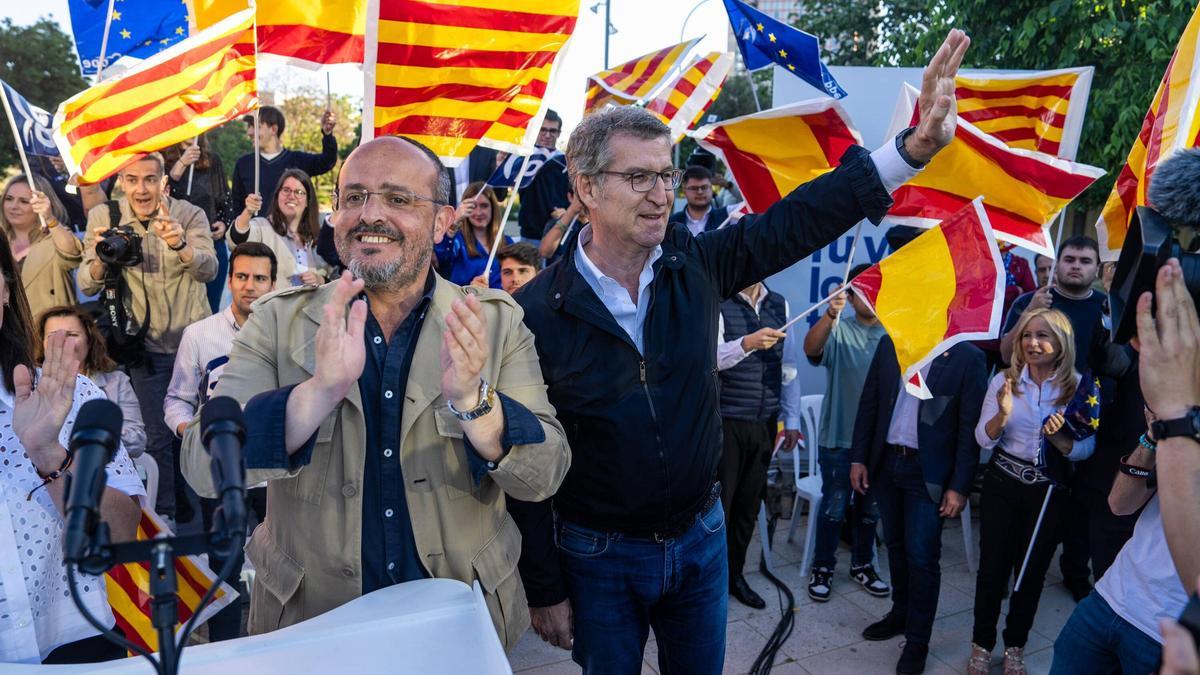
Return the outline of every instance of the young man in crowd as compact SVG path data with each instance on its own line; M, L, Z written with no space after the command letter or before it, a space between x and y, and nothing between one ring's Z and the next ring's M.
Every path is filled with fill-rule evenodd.
M673 214L670 219L671 224L683 224L695 237L702 232L715 230L726 222L727 208L714 205L713 176L710 170L702 166L695 165L687 167L682 178L682 188L686 202L685 208Z
M234 337L250 316L252 302L273 290L277 261L271 249L262 243L246 242L235 247L230 254L228 285L233 301L225 310L188 326L183 332L164 406L164 415L167 426L181 439L185 428L215 389L228 359ZM241 605L239 601L228 606L209 620L209 640L213 642L235 638L240 635ZM248 489L247 498L261 521L265 516L265 488ZM204 531L210 531L214 510L219 504L218 500L200 497ZM219 573L226 559L210 553L209 566L214 573ZM229 581L235 586L242 566L240 550Z
M148 326L140 362L130 368L130 377L141 408L147 432L147 450L159 466L159 485L156 510L171 521L176 517L177 493L182 496L182 485L176 486L178 469L173 448L174 433L164 423L163 407L180 339L185 327L211 314L205 284L217 274L217 261L209 224L202 210L188 202L167 196L164 161L160 153L152 153L124 167L117 176L124 195L117 205L117 223L108 204L97 205L89 213L83 256L76 280L83 294L95 295L105 287L106 274L122 282L135 325ZM101 235L117 224L141 240L142 260L122 257L106 263L96 252ZM126 244L126 251L133 251L133 244ZM116 250L107 245L101 249Z
M558 152L542 166L528 186L520 189L521 208L518 214L520 239L538 248L546 225L555 209L566 208L570 202L568 195L568 176L564 157ZM536 145L541 148L556 148L562 129L562 120L554 110L548 110L539 130Z
M541 260L537 249L525 242L517 242L502 247L497 253L497 257L501 273L501 286L503 290L511 295L533 278L540 268Z
M843 519L850 513L852 535L851 578L872 595L885 598L891 590L874 569L876 523L880 517L873 494L853 495L850 479L851 459L850 455L860 396L877 346L886 333L869 306L849 291L837 294L819 320L810 328L804 339L804 351L811 364L826 368L826 394L823 401L819 437L819 462L822 479L822 493L808 594L817 603L830 600ZM861 263L851 270L851 280L870 266ZM841 316L848 302L855 312L849 318Z
M321 122L322 142L321 152L315 154L285 148L282 139L286 126L286 120L283 112L273 106L261 106L258 112L258 141L259 147L258 190L255 186L255 155L253 151L242 156L235 162L232 179L232 184L225 222L232 223L234 219L246 206L245 201L247 196L254 193L265 195L264 204L269 204L283 174L288 169L300 169L313 178L331 171L337 162L338 144L332 134L337 119L330 109L323 113ZM253 142L255 130L255 116L249 114L243 118L247 125L247 136ZM253 212L251 216L262 215Z
M775 444L777 423L783 394L784 332L779 329L787 322L790 311L786 299L759 282L722 303L718 326L717 366L720 372L720 408L723 436L723 448L719 474L722 486L721 498L726 517L730 596L753 609L765 609L766 602L749 584L743 574L748 546L752 537L767 478L767 468Z
M1035 257L1035 275L1038 288L1046 287L1049 283L1051 270L1054 268L1054 259L1045 255L1037 254Z
M895 671L903 675L921 673L925 666L940 589L941 533L946 520L958 517L967 503L979 458L979 447L973 436L987 385L984 353L971 343L957 344L920 370L933 397L923 401L906 392L894 345L886 335L879 343L870 366L859 403L851 453L851 484L859 495L873 494L882 517L893 589L891 610L880 620L862 631L867 640L885 640L904 634L904 648Z
M955 29L927 67L920 99L921 121L872 153L856 145L848 149L838 168L794 190L764 213L745 217L734 226L695 236L667 222L681 172L672 166L670 129L645 110L627 105L586 116L572 134L567 154L573 186L592 217L571 251L517 294L536 344L551 403L565 427L574 462L554 500L558 546L541 554L557 557L570 600L538 611L548 617L545 633L554 644L569 648L585 673L639 672L649 631L655 630L660 671L702 675L722 672L726 637L729 565L717 474L721 455L716 358L719 303L823 247L864 218L878 222L891 204L890 192L904 183L952 139L955 127L954 78L969 40Z

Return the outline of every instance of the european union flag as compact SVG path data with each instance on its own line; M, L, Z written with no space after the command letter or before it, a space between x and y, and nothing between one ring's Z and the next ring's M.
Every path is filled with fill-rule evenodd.
M752 71L774 64L781 66L816 88L836 99L844 98L847 94L820 60L818 38L781 22L738 0L723 0L746 67Z
M187 6L182 0L114 0L105 56L105 68L123 56L145 59L189 37ZM95 76L99 62L109 4L108 0L69 0L68 4L77 52L80 59L81 73L85 76Z

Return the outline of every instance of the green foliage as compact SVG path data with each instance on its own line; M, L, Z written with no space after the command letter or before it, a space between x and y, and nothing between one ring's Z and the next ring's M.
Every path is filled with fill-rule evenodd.
M753 77L757 89L758 99L764 109L770 108L772 99L772 84L769 70L751 74L737 66L727 77L720 94L701 120L697 123L697 127L711 123L751 114L757 111L754 97L750 87L750 77ZM691 137L685 137L679 144L679 158L681 167L698 145Z
M286 117L287 125L283 139L285 147L308 152L319 152L321 147L320 123L327 104L326 91L316 87L302 87L290 90L286 99L279 107ZM329 101L338 120L333 133L339 145L339 163L331 172L312 178L318 194L318 199L323 209L332 208L332 192L341 162L356 145L361 126L359 108L346 96L334 96Z
M235 120L207 132L206 137L211 152L219 156L226 173L226 180L230 180L236 160L243 155L252 151L253 145L246 132L248 126L239 120Z
M1084 206L1093 207L1102 204L1127 156L1177 42L1195 7L1195 0L941 0L935 3L906 0L818 0L804 3L804 14L792 17L794 24L825 39L827 62L839 65L888 65L918 67L926 65L952 26L966 30L973 40L963 67L1043 70L1090 65L1096 67L1077 160L1103 168L1109 173L1079 198Z
M53 113L61 102L86 88L87 84L79 73L79 64L74 54L72 38L60 30L57 23L46 17L29 26L15 26L9 18L0 22L0 77L34 105ZM19 166L19 160L7 119L5 115L0 124L0 174L6 168Z

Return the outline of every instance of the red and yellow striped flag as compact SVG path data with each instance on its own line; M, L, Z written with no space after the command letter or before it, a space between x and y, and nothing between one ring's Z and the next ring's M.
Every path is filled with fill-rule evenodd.
M293 63L306 67L344 63L363 63L367 7L367 0L261 0L256 3L258 48L259 53L282 57ZM188 0L193 31L206 28L232 14L250 7L248 0Z
M956 78L956 98L960 117L975 125L978 129L999 139L1011 147L1042 152L1074 160L1094 70L1091 66L1021 74L984 74L961 75Z
M900 367L906 381L912 379L931 360L958 342L995 338L999 335L1006 274L987 214L980 199L975 199L940 223L853 279L849 286L872 308L894 343ZM906 384L906 389L918 395L917 388Z
M1103 260L1115 260L1120 254L1135 206L1145 205L1148 187L1157 166L1177 150L1200 146L1200 56L1197 52L1197 44L1200 33L1200 7L1198 7L1185 28L1144 119L1143 125L1121 170L1096 225Z
M117 625L131 642L151 651L158 651L157 634L151 620L151 597L149 587L149 562L120 564L106 574L107 594ZM175 559L175 569L178 586L178 632L194 613L202 596L217 577L198 556L186 556ZM171 534L169 528L151 511L143 510L137 533L138 540L152 540L161 533ZM202 610L197 626L231 603L239 594L223 582L215 593L212 602Z
M861 137L851 124L848 116L836 100L822 97L705 126L689 133L701 146L720 156L732 172L736 182L753 212L760 213L798 186L831 170L839 164L842 154L852 145L861 144Z
M608 105L629 105L648 98L667 81L668 76L679 66L701 38L694 38L641 56L610 69L598 72L588 78L584 115L590 114Z
M530 122L540 115L554 61L572 33L577 19L578 0L524 0L517 9L501 9L488 0L390 0L379 3L379 15L368 22L365 70L375 75L375 86L367 89L364 105L364 140L373 136L402 135L424 142L450 166L456 166L482 138L496 146L515 150L526 144Z
M733 65L733 54L725 52L712 52L705 56L697 56L690 67L679 75L669 87L665 88L644 107L671 128L673 144L679 142L685 134L702 116L719 94L725 80Z
M1050 257L1055 255L1048 227L1063 208L1105 172L1100 169L1058 158L1048 154L1009 147L994 137L979 130L960 116L954 139L927 167L893 194L894 203L888 214L888 221L928 228L947 218L979 196L984 196L984 206L997 237L1001 240ZM907 83L902 90L892 125L893 134L914 123L918 117L916 105L918 91Z
M59 105L54 122L54 138L71 173L78 173L83 183L97 183L146 154L189 139L246 113L257 106L256 67L252 10L247 10L226 18L213 26L161 52L117 77L95 85Z

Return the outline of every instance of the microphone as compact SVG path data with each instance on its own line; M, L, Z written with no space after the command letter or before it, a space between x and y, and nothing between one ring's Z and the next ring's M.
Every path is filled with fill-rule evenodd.
M73 454L72 472L67 485L65 528L63 544L64 562L79 564L83 562L97 526L99 504L106 485L106 465L111 462L118 446L123 420L121 408L107 399L96 399L84 403L77 414L69 441L69 451Z
M245 465L242 451L246 435L242 408L236 400L227 396L217 396L204 404L201 411L202 441L211 458L211 474L221 505L214 523L214 530L222 535L220 540L224 549L233 537L244 532L246 523L245 500ZM217 550L218 555L230 555L233 551Z

